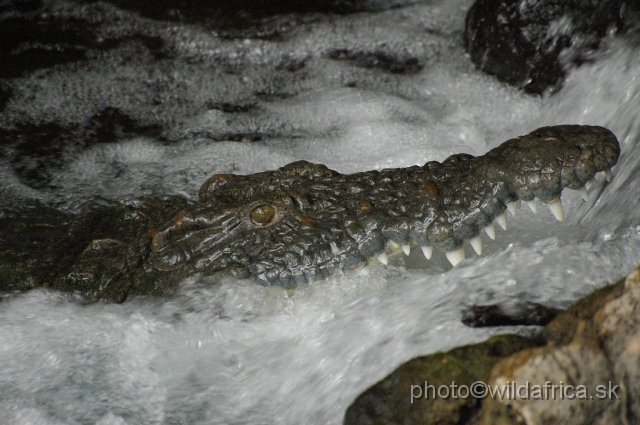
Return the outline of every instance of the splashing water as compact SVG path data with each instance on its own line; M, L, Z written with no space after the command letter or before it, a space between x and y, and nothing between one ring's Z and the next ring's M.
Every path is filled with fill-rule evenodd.
M609 184L601 174L589 190L590 201L584 202L576 191L564 190L565 223L558 223L543 204L536 215L524 207L510 220L508 233L497 228L497 241L485 239L484 256L476 257L467 246L467 260L452 270L440 251L427 263L417 249L409 257L393 256L388 267L372 266L369 276L352 273L288 291L243 281L189 279L176 296L168 299L135 298L122 305L86 305L67 295L40 290L6 298L0 305L0 407L7 424L248 424L341 423L346 407L363 391L409 358L483 340L497 332L512 332L515 328L469 329L460 323L460 311L469 304L529 301L563 308L582 296L629 273L640 260L640 48L627 38L608 39L597 60L572 72L561 92L549 98L533 99L470 69L460 48L443 42L453 53L406 80L397 92L351 88L335 89L329 81L304 96L272 102L261 118L275 127L299 129L300 137L276 137L249 146L242 142L206 143L200 139L169 147L141 138L88 149L55 176L56 193L36 192L21 185L7 166L0 173L14 193L79 204L89 194L116 198L143 194L180 193L193 197L205 176L218 172L252 173L300 159L321 162L341 172L419 164L460 152L481 154L507 139L542 126L567 123L601 125L611 129L621 141L622 153ZM192 126L206 126L215 116L194 117ZM332 33L320 25L314 31L329 41ZM118 179L105 178L117 166L121 171ZM457 11L457 26L464 17L464 11ZM403 90L416 95L399 96Z

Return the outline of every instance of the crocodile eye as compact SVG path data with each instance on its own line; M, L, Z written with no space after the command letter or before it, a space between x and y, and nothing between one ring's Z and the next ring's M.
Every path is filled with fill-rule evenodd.
M259 224L266 224L270 222L274 218L275 214L275 208L269 205L260 205L253 209L250 214L251 219L254 223Z
M425 181L421 183L421 190L424 195L431 196L437 196L439 192L439 190L437 186L434 182L430 181Z
M370 202L367 201L367 200L363 200L359 202L357 206L357 210L358 210L364 214L368 214L372 211L373 207Z

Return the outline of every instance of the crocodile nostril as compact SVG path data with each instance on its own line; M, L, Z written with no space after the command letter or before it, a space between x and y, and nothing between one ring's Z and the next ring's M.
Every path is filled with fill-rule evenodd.
M266 224L270 222L274 217L276 212L274 207L269 205L260 205L253 209L250 214L251 219L254 223L259 224Z

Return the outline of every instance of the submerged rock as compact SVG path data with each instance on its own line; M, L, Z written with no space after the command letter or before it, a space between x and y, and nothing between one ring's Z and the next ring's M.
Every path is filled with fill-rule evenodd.
M557 90L562 84L567 67L589 61L601 40L606 34L623 28L623 2L619 0L607 0L598 2L546 0L532 2L525 0L477 0L469 11L466 19L464 42L475 65L480 69L508 83L519 87L530 93L540 94L548 89Z
M524 303L509 307L498 305L476 306L478 305L471 306L463 312L462 322L466 325L472 327L514 326L525 325L544 326L556 317L562 310L549 307L536 303Z
M344 424L412 424L433 423L505 425L639 423L640 417L640 266L626 280L600 289L577 302L550 322L533 340L519 340L507 335L491 339L483 343L414 359L401 366L389 376L363 393L347 410ZM485 388L482 402L475 398L437 397L428 401L424 399L424 381L435 384L436 392L441 384L450 388L452 384L469 386L474 380L481 381L480 389ZM492 348L509 341L502 356L494 353Z

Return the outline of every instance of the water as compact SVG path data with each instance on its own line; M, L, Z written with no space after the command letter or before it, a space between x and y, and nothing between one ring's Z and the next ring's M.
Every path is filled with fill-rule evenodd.
M262 287L246 281L185 280L178 295L169 299L133 298L123 305L86 305L71 296L42 290L6 298L0 308L0 409L7 424L341 424L345 409L363 390L412 357L486 339L490 335L515 329L469 329L460 323L460 311L469 304L531 301L564 308L580 297L629 273L640 259L640 45L632 37L607 39L595 62L571 72L562 91L552 97L533 99L472 70L458 42L468 1L425 4L314 24L279 44L252 40L247 42L216 40L193 28L177 28L176 81L194 84L180 93L191 101L223 89L238 97L242 86L219 86L232 80L206 81L196 66L183 66L180 58L208 51L221 55L241 54L247 63L272 63L282 54L311 56L307 77L290 88L300 94L273 98L249 115L231 118L216 110L196 114L177 108L157 112L157 120L175 120L179 143L167 144L141 137L93 147L73 157L52 177L56 188L36 190L23 185L7 163L1 166L4 198L35 198L73 210L92 197L124 198L150 194L182 193L193 198L205 176L218 172L248 173L270 169L300 158L320 162L342 172L419 164L458 152L481 154L505 140L543 125L576 123L608 126L618 137L623 151L610 184L600 174L587 202L568 189L563 194L566 222L558 223L543 204L536 216L525 207L510 221L507 233L497 227L497 241L485 240L484 254L477 258L467 246L467 260L453 270L439 251L429 263L414 251L409 258L394 256L389 267L373 266L369 277L351 273L291 291ZM314 57L313 53L335 45L374 45L382 40L420 54L428 65L419 73L399 76ZM27 93L18 95L4 112L30 117L53 116L65 121L88 112L73 103L62 105L57 80L70 72L64 67L42 77L23 81ZM126 69L86 69L66 77L77 92L108 90L102 78L126 77L135 64ZM210 141L206 135L231 130L258 129L271 136L257 142ZM417 26L437 35L415 40L406 35ZM121 107L149 113L125 96ZM342 84L350 77L358 81L354 88Z

